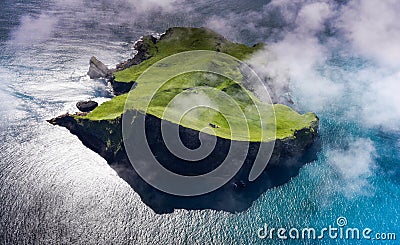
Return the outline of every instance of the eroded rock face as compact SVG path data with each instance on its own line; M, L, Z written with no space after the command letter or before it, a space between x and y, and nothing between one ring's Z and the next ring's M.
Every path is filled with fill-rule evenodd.
M76 105L78 109L82 112L89 112L95 109L98 105L98 103L94 101L79 101Z
M249 182L248 175L262 143L250 142L247 156L240 170L234 177L218 190L200 196L184 197L167 194L152 187L139 176L131 164L122 141L122 121L121 117L111 120L92 121L67 114L48 121L52 124L65 127L82 141L84 145L96 152L105 159L118 174L123 179L139 194L143 202L157 213L169 213L177 209L197 210L202 209L224 210L230 212L239 212L247 210L262 193L269 189L286 183L293 177L297 175L299 170L303 165L316 159L316 153L319 149L315 142L318 132L318 119L308 127L294 132L294 137L277 140L269 163L263 173L253 182ZM218 160L224 159L225 154L229 149L231 141L227 139L218 138L216 148L210 156L200 162L187 162L172 156L165 146L162 139L161 128L162 119L149 115L145 115L139 112L134 111L129 112L133 118L145 117L149 138L147 142L164 167L176 173L187 175L200 175L216 169L220 164ZM198 131L180 126L180 136L184 145L190 148L196 148L200 144Z
M111 84L113 91L114 95L120 95L126 93L127 93L133 88L137 85L135 81L127 82L118 82L112 79L111 78L110 83Z
M108 120L92 121L85 119L79 119L79 114L72 115L70 114L65 114L49 120L47 121L51 124L67 128L70 132L78 137L85 146L102 156L105 160L111 164L121 159L122 158L116 158L116 154L123 151L122 138L122 129L121 127L122 123L120 118L113 120Z
M112 75L112 71L103 63L93 56L90 60L90 65L88 73L87 73L91 79L106 78L110 78Z
M128 68L132 66L137 65L146 60L152 57L149 51L149 46L147 42L145 41L149 41L154 44L158 41L158 39L151 35L147 35L149 36L145 36L140 40L135 43L134 48L137 52L136 55L132 58L126 61L116 65L116 71L120 71Z

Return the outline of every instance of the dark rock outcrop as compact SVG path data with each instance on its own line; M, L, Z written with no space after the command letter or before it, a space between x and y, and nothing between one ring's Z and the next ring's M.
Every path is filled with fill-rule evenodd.
M111 87L112 85L114 95L120 95L126 93L127 93L133 88L136 86L136 82L135 81L127 82L118 82L113 79L110 80Z
M142 37L141 40L137 41L134 46L134 48L137 52L135 56L133 58L129 59L126 61L116 65L116 71L120 71L130 67L134 65L137 65L153 56L150 53L149 45L157 43L158 39L151 35L147 35L147 36Z
M90 65L88 73L87 73L91 79L104 78L111 78L112 76L112 71L109 69L108 69L106 65L93 56L90 60Z
M89 112L95 109L98 105L98 103L94 101L78 101L76 105L78 109L82 112Z
M90 65L88 73L87 73L91 79L106 78L110 84L113 90L114 95L120 95L126 93L130 91L132 87L136 85L135 81L127 82L119 82L114 80L114 72L123 70L132 66L137 65L153 56L150 53L150 46L148 45L154 44L159 40L151 35L142 37L139 41L138 40L135 44L134 48L137 52L134 57L128 60L116 65L116 69L109 69L100 61L95 57L90 58Z
M115 71L120 71L128 68L132 66L137 65L148 59L150 59L152 56L150 52L150 45L157 43L158 39L151 35L148 35L143 37L135 43L134 48L137 52L134 57L116 65ZM113 89L113 93L116 95L120 95L129 92L132 88L137 85L135 81L125 82L119 82L114 80L114 77L110 77L109 81Z

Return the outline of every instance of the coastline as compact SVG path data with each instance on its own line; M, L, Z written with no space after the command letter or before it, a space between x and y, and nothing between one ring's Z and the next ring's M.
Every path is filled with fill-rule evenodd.
M112 119L106 119L92 120L87 117L88 113L67 114L48 120L51 124L64 127L79 138L85 146L102 156L117 173L123 179L140 195L143 201L157 213L168 213L177 208L192 209L212 209L233 212L243 211L250 207L252 202L268 189L285 183L295 176L303 165L314 159L319 144L315 144L318 135L319 118L314 114L314 118L307 127L292 131L291 137L277 138L272 155L267 167L256 181L250 182L248 177L259 148L261 144L267 144L270 142L248 142L250 147L245 161L238 173L227 183L219 189L210 193L194 197L179 197L161 192L143 181L132 166L125 150L122 134L122 114L133 113L137 117L144 117L147 124L152 125L149 133L151 140L149 144L156 153L162 156L163 166L176 173L187 175L194 175L203 174L218 167L221 162L215 160L223 159L223 155L229 150L229 145L236 140L217 137L217 148L215 152L200 164L177 159L169 153L167 148L159 143L163 142L160 127L163 120L156 116L135 111L126 111ZM132 58L117 65L115 69L109 69L102 63L93 57L90 62L89 75L94 73L106 79L112 86L114 95L117 96L129 92L137 81L121 82L116 81L114 73L138 65L152 57L146 40L156 44L163 36L158 39L150 35L145 36L135 43L136 55ZM190 146L194 149L198 147L199 131L175 124L179 129L181 138L184 145ZM223 196L236 197L224 200ZM220 200L216 202L209 201L215 199ZM174 124L164 120L168 124ZM230 204L225 202L229 200Z

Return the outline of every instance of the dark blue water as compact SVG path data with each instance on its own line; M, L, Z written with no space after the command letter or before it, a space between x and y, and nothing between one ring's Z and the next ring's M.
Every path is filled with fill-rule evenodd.
M302 168L299 175L283 186L269 190L258 199L248 211L236 214L208 210L198 211L177 210L173 214L157 215L141 201L139 197L107 164L104 159L83 146L77 138L64 129L49 125L45 120L69 111L74 113L76 101L90 99L101 102L111 98L107 85L102 80L90 80L86 75L89 59L93 54L111 66L131 56L133 42L144 34L162 31L171 26L182 25L200 26L205 25L218 30L232 39L250 44L260 40L284 44L283 33L294 31L291 22L285 21L264 1L235 1L228 4L224 1L199 1L195 3L179 2L153 9L145 4L141 7L123 0L107 1L16 1L2 0L0 15L0 138L0 241L6 243L72 243L89 244L132 243L173 244L177 243L226 244L236 243L243 244L272 242L257 238L257 230L267 224L271 227L301 228L313 227L317 230L330 225L337 226L336 219L342 216L348 220L347 227L370 228L374 232L392 232L400 236L399 208L400 186L400 146L397 111L398 104L374 108L387 100L393 93L387 92L377 93L375 98L365 91L377 81L385 81L398 74L396 67L386 70L373 58L367 57L335 44L319 39L327 49L334 47L329 58L312 69L319 77L327 79L329 83L317 80L309 86L306 82L309 77L294 72L296 65L291 66L292 95L297 110L304 111L316 111L321 120L320 133L323 146L317 160ZM274 243L338 244L370 242L365 240L326 239L320 240L305 239L285 241L275 238ZM233 26L224 25L218 17L228 20ZM297 13L299 8L291 6L286 11ZM376 121L365 117L369 111ZM377 73L367 73L371 69Z

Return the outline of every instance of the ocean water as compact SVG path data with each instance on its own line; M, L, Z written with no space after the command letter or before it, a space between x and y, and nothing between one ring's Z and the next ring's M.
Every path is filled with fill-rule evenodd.
M233 39L250 44L262 40L280 43L279 31L292 24L276 17L275 22L264 20L273 17L265 1L234 1L228 4L223 1L198 1L194 3L167 1L172 7L161 5L155 10L144 1L138 1L142 7L132 6L130 1L80 1L2 0L0 15L0 206L0 243L5 244L42 244L67 243L90 244L260 244L265 243L284 244L358 244L371 242L364 239L359 241L342 239L312 239L284 240L276 238L261 240L256 232L266 224L270 227L300 228L313 227L318 230L329 225L337 227L337 219L344 216L348 223L345 227L370 228L374 233L395 233L400 237L400 177L400 143L397 117L388 117L394 125L383 122L385 109L392 110L389 115L396 115L396 108L382 108L383 112L375 114L382 123L378 125L365 124L369 120L350 114L355 111L361 113L372 105L359 103L360 87L355 86L356 81L363 79L365 69L376 65L355 54L341 53L328 59L325 65L316 70L319 75L346 89L328 106L316 107L322 100L312 104L301 86L301 76L293 76L293 95L296 109L302 111L315 110L320 118L320 138L323 146L317 160L304 166L298 175L285 185L267 191L247 211L235 214L210 210L193 211L177 210L171 214L158 215L141 202L140 198L107 164L105 160L82 145L78 139L63 128L50 125L45 120L66 112L74 112L76 101L91 99L101 102L110 99L110 89L103 80L90 80L86 75L89 59L93 54L110 66L131 57L133 42L144 34L160 32L171 26L209 26L221 30L225 29L215 23L219 16L244 16L247 20L231 27L239 31L234 34L228 31L224 34ZM326 90L333 91L336 87L328 86ZM386 98L380 97L377 101L382 102ZM332 95L321 93L321 97Z

